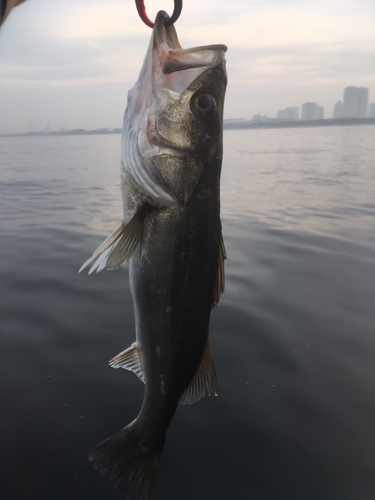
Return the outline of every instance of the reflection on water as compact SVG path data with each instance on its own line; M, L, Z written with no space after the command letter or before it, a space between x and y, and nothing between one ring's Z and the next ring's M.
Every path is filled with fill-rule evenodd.
M375 212L375 204L373 194L375 189L374 152L371 136L374 132L374 127L331 127L312 129L255 130L250 132L246 130L226 132L226 141L236 150L236 154L225 154L223 169L223 211L236 216L249 215L283 229L311 231L315 234L336 234L340 237L350 237L359 229L375 228L373 216ZM368 236L373 238L374 230Z
M219 381L219 396L179 409L170 427L154 499L276 500L373 500L375 496L375 368L374 364L375 176L374 126L297 129L226 131L222 186L223 229L228 256L225 297L211 317L210 334ZM86 459L90 448L135 418L142 400L143 385L132 373L108 368L107 361L134 340L134 322L127 270L101 273L91 276L76 274L81 264L116 226L122 214L119 178L120 136L0 138L0 215L1 233L0 388L3 403L1 415L3 462L1 470L1 496L6 499L118 499L107 478L101 478Z

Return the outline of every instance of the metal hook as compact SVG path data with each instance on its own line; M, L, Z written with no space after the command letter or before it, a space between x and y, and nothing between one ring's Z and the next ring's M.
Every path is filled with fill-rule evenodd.
M153 28L154 24L148 17L145 9L144 0L135 0L137 10L139 15L141 19L145 24L151 28ZM176 22L180 15L182 10L182 0L174 0L174 10L172 15L169 20L165 24L166 28L170 26Z

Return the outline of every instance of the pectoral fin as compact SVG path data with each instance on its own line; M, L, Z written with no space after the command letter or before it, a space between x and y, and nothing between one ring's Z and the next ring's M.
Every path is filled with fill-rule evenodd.
M80 272L96 259L96 261L90 269L88 275L94 271L98 272L105 268L110 269L114 269L127 264L142 238L144 219L146 215L151 210L150 205L144 204L127 224L123 221L117 229L96 249L91 258L84 263L78 272Z
M225 280L224 263L227 259L223 238L221 233L220 238L219 255L218 259L218 263L217 276L215 285L213 301L212 306L212 310L219 302L221 293L224 293L225 285Z
M191 382L186 388L179 401L180 404L191 404L203 398L206 394L211 395L217 392L217 386L216 371L212 357L212 353L209 338L207 338L206 346L199 366Z
M113 359L109 361L110 366L115 369L119 368L123 368L127 370L132 371L145 383L145 381L139 354L136 343L133 343L129 348L116 355Z

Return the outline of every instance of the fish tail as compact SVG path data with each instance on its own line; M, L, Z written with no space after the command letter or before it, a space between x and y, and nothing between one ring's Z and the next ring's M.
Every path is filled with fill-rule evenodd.
M163 450L164 441L158 450L152 450L143 444L136 433L129 425L95 447L89 454L89 460L94 462L94 466L101 474L110 473L110 477L114 482L114 486L117 490L120 486L124 493L126 499L150 500L154 487L161 455Z

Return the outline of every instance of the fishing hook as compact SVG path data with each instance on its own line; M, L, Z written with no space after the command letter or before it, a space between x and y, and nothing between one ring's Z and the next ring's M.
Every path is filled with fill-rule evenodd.
M149 19L146 13L145 5L144 4L144 0L135 0L137 10L139 15L141 19L145 24L151 28L154 28L154 23ZM165 24L166 28L170 26L176 22L180 15L182 10L182 0L174 0L174 10L172 15L169 19Z

